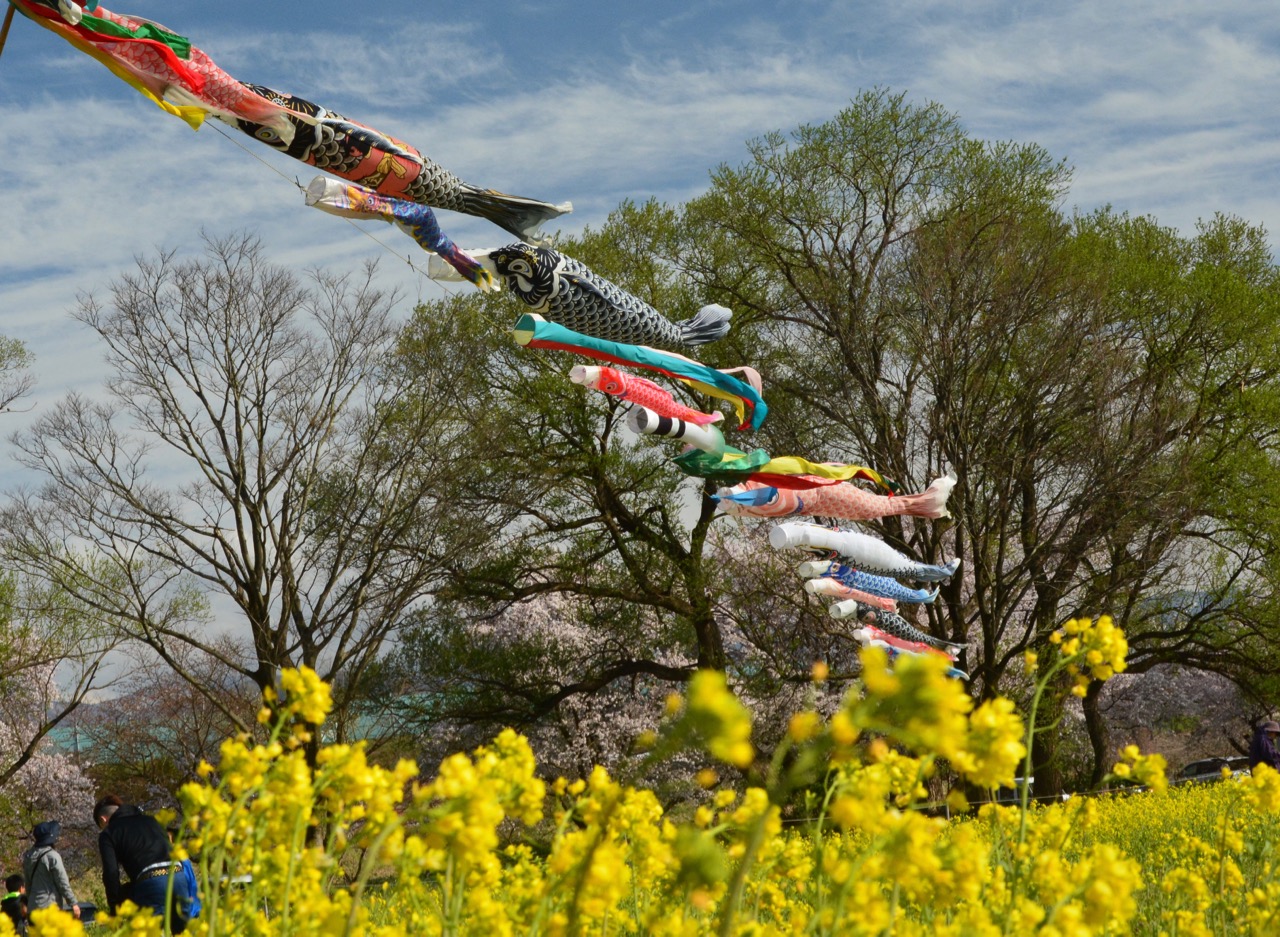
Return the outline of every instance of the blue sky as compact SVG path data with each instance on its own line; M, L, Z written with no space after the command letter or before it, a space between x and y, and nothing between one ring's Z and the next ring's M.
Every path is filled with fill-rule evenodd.
M153 19L188 37L235 77L293 92L408 141L471 183L576 206L559 227L572 233L599 222L624 198L681 201L703 190L716 164L742 162L748 138L830 118L860 90L881 85L951 109L975 137L1039 143L1075 168L1066 208L1111 205L1191 232L1197 219L1221 210L1280 231L1280 8L1271 2L1087 1L1067 3L793 0L695 0L616 4L591 0L412 5L413 13L318 0L312 3L123 0L107 8ZM217 235L252 229L280 263L346 269L379 255L386 282L401 289L404 310L440 289L360 231L374 234L403 258L418 248L387 226L354 225L306 208L293 183L316 173L212 122L198 133L155 107L88 58L19 15L0 60L0 178L7 191L0 214L0 332L25 340L37 356L36 411L71 388L93 393L106 373L91 337L66 315L82 291L104 295L110 279L159 246L197 250L201 228ZM508 235L478 219L440 212L441 226L464 247L506 243ZM16 429L28 416L10 414L1 428ZM0 459L0 485L13 467Z

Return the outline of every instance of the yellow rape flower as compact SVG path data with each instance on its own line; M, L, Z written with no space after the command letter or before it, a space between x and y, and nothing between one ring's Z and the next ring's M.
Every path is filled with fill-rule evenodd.
M817 712L810 711L804 711L793 714L788 725L787 735L793 742L800 743L806 742L816 736L821 726L821 719Z
M297 668L286 668L280 672L280 685L282 690L281 709L307 723L316 724L322 723L332 708L332 699L330 687L310 668L304 666Z
M453 755L403 803L414 769L407 761L390 769L369 763L363 744L325 746L312 773L300 751L286 743L231 739L223 746L222 764L183 792L188 848L206 862L206 913L190 932L257 935L396 934L705 935L723 929L741 935L827 934L968 937L976 935L1270 934L1280 925L1280 841L1267 814L1280 811L1280 774L1261 767L1241 782L1183 787L1136 797L1084 798L1022 810L994 805L949 823L913 809L940 753L974 783L1004 783L1023 756L1020 718L1006 699L971 706L957 683L905 658L895 669L867 654L863 692L849 697L823 732L811 713L792 721L792 738L833 754L825 797L802 800L771 774L739 797L730 786L706 795L699 814L683 803L669 816L653 791L623 785L599 767L583 780L555 782L563 811L544 848L503 844L526 838L520 825L539 822L546 793L527 741L509 730L470 754ZM750 721L720 678L693 684L672 738L750 746ZM1116 668L1119 643L1095 622L1077 618L1058 638L1075 655L1076 677L1093 680ZM360 872L392 876L382 887L345 880L339 860L348 838L365 850ZM102 928L103 937L159 933L156 917L130 910ZM1159 761L1134 749L1123 750L1117 772L1152 782ZM66 914L37 911L38 934L59 935L83 932ZM343 817L323 846L308 845L304 832L319 816L331 823ZM247 886L225 890L216 883L238 874L254 876ZM781 802L801 806L783 824ZM806 821L826 804L829 822ZM285 689L294 703L308 691Z
M750 742L752 725L750 712L728 688L725 675L719 671L699 670L689 681L685 717L693 731L704 740L708 751L720 760L741 768L750 767L756 752Z
M34 937L80 937L86 933L83 925L70 913L54 906L32 910L30 914L30 934ZM160 933L159 921L153 917L156 922L155 928L141 931L142 937L150 937L152 933L157 937ZM13 927L7 915L0 915L8 925L8 934L14 934Z
M864 693L861 699L852 698L845 703L852 720L859 727L883 733L900 741L920 754L933 753L951 759L964 750L967 731L967 715L974 704L960 682L948 676L949 663L943 657L932 655L902 655L891 670L887 656L881 647L867 647L860 652Z
M1003 697L983 702L972 714L969 721L969 730L963 749L953 754L951 764L974 784L983 788L1012 787L1018 767L1026 755L1024 722L1015 711L1012 701Z
M1122 761L1113 767L1112 772L1117 777L1133 779L1162 794L1169 788L1166 775L1167 763L1163 755L1156 753L1149 755L1142 755L1138 746L1130 744L1121 750Z
M1280 774L1264 763L1253 766L1251 774L1244 782L1246 801L1263 814L1275 815L1280 812Z
M1128 647L1124 634L1109 615L1102 615L1096 621L1086 618L1072 619L1066 622L1060 630L1050 635L1050 643L1059 644L1062 658L1079 657L1079 661L1068 666L1068 672L1079 678L1072 692L1083 696L1077 688L1087 687L1089 680L1105 681L1112 676L1125 670Z

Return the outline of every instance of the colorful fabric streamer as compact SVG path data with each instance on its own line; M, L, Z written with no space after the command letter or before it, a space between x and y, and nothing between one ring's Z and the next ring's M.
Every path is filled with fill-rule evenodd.
M946 658L950 662L955 660L953 654L923 642L912 641L899 637L868 624L861 624L859 629L854 630L853 636L860 641L858 634L860 630L870 641L879 641L886 645L908 653L937 656Z
M211 58L187 39L152 21L112 12L99 6L91 14L75 8L76 15L65 17L54 0L11 0L18 10L98 61L161 108L198 129L209 113L225 120L247 120L271 128L276 134L292 137L293 130L286 109L261 97L218 67Z
M708 343L722 337L729 329L732 311L715 303L703 307L696 315L682 322L673 322L647 303L595 273L583 263L550 248L520 243L498 248L474 249L467 251L507 285L513 295L541 317L583 334L609 341L673 349ZM451 272L437 265L428 264L428 275L437 279L453 279Z
M336 216L358 219L378 218L393 223L417 242L423 249L439 255L462 276L484 291L494 288L494 279L489 271L463 251L442 232L433 211L427 206L388 197L354 184L342 182L318 175L309 184L306 190L306 204Z
M712 453L723 452L726 446L723 435L717 426L711 425L700 426L677 418L662 416L644 407L633 406L627 415L627 425L634 432L641 435L657 435L683 441L699 449Z
M648 379L606 366L585 366L579 365L572 368L568 374L571 381L644 407L662 416L679 419L698 425L705 425L722 420L724 415L717 411L709 415L677 402L669 391Z
M300 97L258 85L248 85L260 96L285 108L294 127L292 139L281 137L268 128L246 120L235 121L237 127L243 132L297 160L390 197L482 217L523 239L538 241L536 231L543 222L572 210L572 203L552 204L469 184L406 143Z
M719 456L693 449L672 458L673 463L688 475L720 482L749 477L770 461L770 455L763 449L755 449L747 452L731 447L727 447L725 453Z
M734 369L749 373L752 383L738 379L729 372L717 370L678 354L644 346L607 341L577 333L559 324L547 321L538 315L526 313L515 324L514 336L517 343L524 346L567 351L612 363L648 369L683 381L691 387L729 401L743 424L741 428L759 429L767 414L767 406L758 389L759 376L749 369Z
M732 311L717 304L707 305L687 321L673 322L649 304L601 276L576 259L549 248L517 243L493 250L470 252L506 283L512 294L537 314L577 332L608 341L673 349L705 344L723 336L729 330Z
M886 599L908 604L932 604L938 596L938 590L916 589L909 588L892 577L875 575L831 560L817 560L799 564L798 572L812 582L834 581L846 587ZM842 598L856 598L856 596L845 596ZM873 602L867 604L880 605Z
M730 447L723 456L716 457L705 453L686 452L673 460L685 474L731 485L751 480L778 488L795 489L808 489L856 479L872 482L887 493L901 493L901 486L867 466L826 463L814 463L796 456L772 457L764 448L745 452Z
M865 647L878 647L884 650L891 664L903 655L926 656L931 653L938 656L939 651L919 651L903 646L904 642L894 642L891 637L876 629L863 626L851 632L851 636ZM969 680L969 674L955 667L954 660L950 655L942 654L951 664L946 671L946 675L954 679Z
M963 649L965 645L938 638L910 624L898 614L876 609L857 602L837 602L829 608L829 614L836 619L855 619L865 626L872 626L889 635L907 641L925 644L942 651L951 656Z
M893 515L909 515L935 519L949 516L945 503L956 481L955 476L947 475L937 479L922 493L899 496L884 496L865 491L848 482L817 486L803 491L784 489L749 480L721 490L712 496L727 514L766 517L809 516L829 517L847 520L872 520Z
M184 37L143 19L115 14L99 6L92 16L71 5L79 16L63 17L55 0L12 0L19 10L91 56L165 110L198 129L208 114L220 118L261 142L307 164L388 196L486 218L523 240L538 241L537 230L543 222L572 210L572 203L553 204L504 193L466 183L410 145L297 96L234 79Z
M895 600L876 595L848 586L834 578L822 577L807 580L804 585L805 591L813 595L837 599L842 601L849 600L859 601L867 605L887 611L897 611L897 604Z
M960 565L960 559L956 558L941 566L917 562L872 536L852 531L838 531L812 524L786 523L773 527L769 536L770 544L776 549L793 547L816 548L833 551L850 559L850 564L859 570L919 581L942 581L954 575Z

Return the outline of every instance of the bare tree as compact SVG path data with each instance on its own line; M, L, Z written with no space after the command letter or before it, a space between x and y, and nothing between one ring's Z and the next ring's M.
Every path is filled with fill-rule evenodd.
M110 302L85 297L74 316L99 334L113 373L104 400L71 394L14 440L21 462L44 479L40 487L17 494L3 515L3 546L12 563L46 576L92 607L120 622L129 638L143 642L178 673L199 686L202 680L180 648L184 643L266 689L283 666L308 665L336 684L337 729L346 732L353 688L405 611L423 596L435 572L446 508L435 498L453 467L449 441L452 413L391 405L404 390L382 366L397 331L391 315L394 298L376 288L372 266L357 280L314 272L308 282L265 259L259 241L248 235L207 241L203 258L181 261L173 251L145 260L112 284ZM253 654L247 663L218 640L226 625L246 627ZM215 628L210 610L229 604L239 615Z

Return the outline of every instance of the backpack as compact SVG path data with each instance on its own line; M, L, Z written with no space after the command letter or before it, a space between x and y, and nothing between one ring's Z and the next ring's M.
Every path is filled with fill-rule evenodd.
M183 877L187 885L187 892L190 897L189 906L185 909L185 915L189 920L199 916L202 906L198 890L197 880L192 862L188 859L181 861L180 866Z

